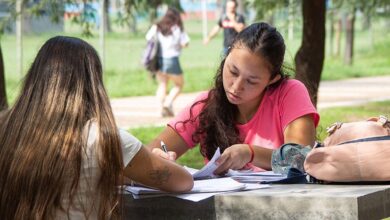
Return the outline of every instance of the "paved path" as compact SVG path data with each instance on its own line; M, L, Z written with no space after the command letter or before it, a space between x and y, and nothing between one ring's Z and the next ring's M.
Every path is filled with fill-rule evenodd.
M340 106L345 106L358 105L373 101L390 100L390 76L381 76L379 77L360 78L334 81L325 81L320 84L318 99L318 109ZM161 118L159 114L158 104L154 96L143 96L141 97L136 97L113 99L111 102L114 113L118 126L125 128L159 125L165 125L171 118ZM176 112L180 111L185 106L193 101L198 93L186 93L179 96L175 103L174 110Z

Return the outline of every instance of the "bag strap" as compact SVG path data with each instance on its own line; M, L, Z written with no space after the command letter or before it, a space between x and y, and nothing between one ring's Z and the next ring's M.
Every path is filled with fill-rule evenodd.
M340 145L353 143L366 142L377 141L390 140L390 136L386 135L388 136L379 136L364 138L347 141L336 145Z

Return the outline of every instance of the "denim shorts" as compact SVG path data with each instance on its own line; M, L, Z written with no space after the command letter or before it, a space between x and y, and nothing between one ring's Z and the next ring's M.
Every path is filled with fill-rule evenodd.
M183 73L182 69L180 65L179 59L178 57L174 57L168 58L159 57L160 71L168 74L179 75L180 75Z

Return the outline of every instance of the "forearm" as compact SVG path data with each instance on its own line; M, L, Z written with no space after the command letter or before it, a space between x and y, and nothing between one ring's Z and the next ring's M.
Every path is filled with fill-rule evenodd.
M254 155L252 163L253 164L258 167L260 167L267 170L271 170L272 169L271 165L272 151L274 150L255 145L252 145L253 151L254 151Z
M177 158L184 154L189 148L188 147L186 143L182 138L174 129L169 126L167 126L157 137L146 146L151 150L155 149L153 148L157 148L161 149L161 142L162 140L165 144L168 151L172 151L176 153Z
M211 31L207 37L209 41L210 40L215 37L218 33L220 28L219 26L215 26Z
M151 187L160 189L165 191L176 192L181 192L188 191L192 188L193 184L193 180L191 175L182 167L174 162L164 159L152 153L144 148L141 148L140 150L133 159L127 166L124 170L124 175L134 181Z
M235 23L233 27L235 30L235 31L240 32L245 28L245 24L236 22Z

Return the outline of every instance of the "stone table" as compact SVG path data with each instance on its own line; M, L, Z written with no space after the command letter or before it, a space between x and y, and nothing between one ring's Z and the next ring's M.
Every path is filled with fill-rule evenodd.
M130 194L126 194L123 201L124 219L206 219L239 219L243 220L256 219L341 219L381 219L390 216L390 185L345 185L295 184L284 185L278 184L274 184L270 188L248 191L220 194L208 199L197 202L193 202L168 196L162 197L134 200Z

